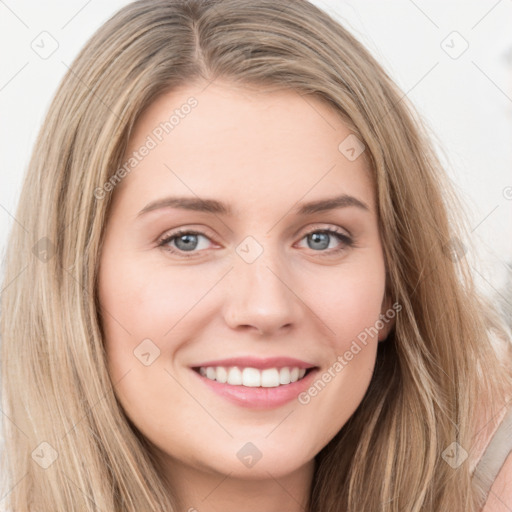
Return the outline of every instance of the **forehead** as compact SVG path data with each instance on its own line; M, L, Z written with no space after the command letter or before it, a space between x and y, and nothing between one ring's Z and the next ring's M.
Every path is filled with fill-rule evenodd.
M346 148L358 143L338 113L325 102L311 95L305 96L289 89L269 92L217 81L207 86L203 84L180 88L163 95L154 101L138 120L123 161L128 162L137 155L133 168L115 189L114 195L123 197L137 195L143 203L170 194L217 198L234 205L235 213L254 205L293 204L303 198L307 200L344 193L358 196L369 205L373 205L374 193L365 151L356 159ZM363 147L355 147L358 153Z

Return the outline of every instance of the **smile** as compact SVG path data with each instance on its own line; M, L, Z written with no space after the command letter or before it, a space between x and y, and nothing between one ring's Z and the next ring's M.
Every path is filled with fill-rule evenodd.
M208 389L221 397L238 406L256 409L272 409L283 405L293 400L310 385L315 374L319 371L319 367L292 358L277 358L262 360L243 358L221 361L210 362L191 367L193 372Z
M297 381L303 378L307 371L305 368L294 367L272 368L268 368L261 370L252 367L240 368L236 366L230 367L219 366L215 367L199 367L199 373L208 379L234 386L257 387L276 387L289 384Z

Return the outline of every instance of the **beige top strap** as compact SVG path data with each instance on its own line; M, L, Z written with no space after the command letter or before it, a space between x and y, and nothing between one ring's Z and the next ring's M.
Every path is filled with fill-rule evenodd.
M481 507L485 504L491 488L498 474L509 454L512 453L512 407L507 413L495 432L478 463L473 474L473 481L476 488L479 492L481 496Z

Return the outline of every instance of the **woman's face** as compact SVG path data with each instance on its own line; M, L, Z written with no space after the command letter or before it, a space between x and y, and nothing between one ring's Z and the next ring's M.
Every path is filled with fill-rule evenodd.
M374 366L378 339L384 339L392 322L379 322L379 315L386 313L384 256L380 242L373 187L362 149L335 113L319 100L290 91L265 93L239 88L227 82L215 82L203 90L204 84L174 91L157 99L138 121L124 160L135 165L116 187L100 259L99 296L110 374L123 409L171 471L177 466L250 478L279 477L306 467L356 410L368 387Z

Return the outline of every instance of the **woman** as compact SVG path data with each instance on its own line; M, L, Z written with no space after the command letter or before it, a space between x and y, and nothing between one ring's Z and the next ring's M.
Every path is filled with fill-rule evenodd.
M504 488L511 463L504 464L512 384L510 339L490 306L476 293L460 245L463 237L442 170L412 110L385 72L345 29L305 0L280 5L268 0L169 1L143 0L120 10L86 45L61 84L36 144L8 248L5 282L17 281L2 293L2 369L8 482L6 504L11 510L200 511L409 511L482 510L492 512L495 496L511 501Z

